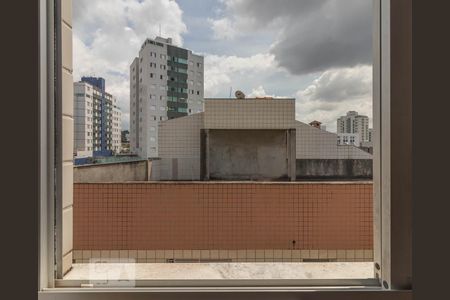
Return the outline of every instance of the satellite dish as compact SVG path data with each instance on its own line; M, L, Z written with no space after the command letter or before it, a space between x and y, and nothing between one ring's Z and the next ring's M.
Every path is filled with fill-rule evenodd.
M245 99L245 94L241 91L239 90L235 92L235 95L237 99Z

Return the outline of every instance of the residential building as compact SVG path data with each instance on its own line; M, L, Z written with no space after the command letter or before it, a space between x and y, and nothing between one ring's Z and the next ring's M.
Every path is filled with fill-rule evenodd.
M171 38L156 37L154 40L148 39L144 42L139 52L139 56L134 59L130 67L130 142L131 152L143 158L158 157L158 126L159 122L189 115L203 111L204 83L204 57L194 54L189 50L173 45Z
M121 134L121 147L122 145L121 153L125 154L126 153L130 153L130 135L129 130L123 130Z
M121 133L121 139L122 143L127 142L129 142L130 134L129 130L123 130Z
M359 141L362 142L369 141L369 118L363 115L359 115L357 111L349 111L345 116L341 116L337 121L337 134L359 134Z
M103 78L89 77L82 77L81 81L74 83L74 153L76 157L110 156L121 151L121 110L114 96L106 92L105 87L105 81Z
M338 133L337 135L338 141L338 145L352 145L358 147L361 145L360 136L359 134L355 133Z

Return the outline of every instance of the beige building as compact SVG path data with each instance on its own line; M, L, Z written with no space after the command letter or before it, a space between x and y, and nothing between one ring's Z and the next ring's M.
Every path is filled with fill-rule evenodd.
M205 112L162 122L159 125L159 159L153 161L151 179L158 180L295 180L298 162L306 160L310 161L325 160L329 163L347 160L365 160L371 163L372 155L352 145L337 145L337 135L311 126L305 123L295 120L295 99L205 99Z

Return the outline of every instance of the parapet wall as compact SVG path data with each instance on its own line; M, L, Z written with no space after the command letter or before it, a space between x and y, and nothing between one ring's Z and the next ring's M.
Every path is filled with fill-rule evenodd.
M113 163L97 164L78 166L74 167L73 172L73 183L112 182L146 181L149 181L149 173L151 169L152 161L142 160L140 161L132 161Z
M278 253L308 253L307 259L337 259L337 253L351 253L352 256L342 260L370 260L373 247L373 209L372 184L367 182L349 183L287 183L211 182L149 182L145 183L74 184L74 247L79 258L80 253L113 253L133 256L137 253L153 253L150 262L161 262L176 258L175 253L191 253L185 259L194 259L193 253L203 253L212 259L211 254L228 253L223 259L243 261L255 261L255 250L271 253L264 261L276 261ZM243 253L252 248L251 256L231 257L237 253Z

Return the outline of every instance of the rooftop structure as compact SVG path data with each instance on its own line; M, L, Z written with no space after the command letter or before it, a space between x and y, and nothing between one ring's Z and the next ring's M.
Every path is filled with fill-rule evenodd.
M299 178L332 177L343 178L352 177L371 178L371 154L350 145L337 145L337 135L295 120L295 99L276 98L266 99L248 98L244 99L205 99L205 112L162 122L159 126L159 159L152 162L152 180L295 180ZM346 174L344 170L351 170L351 174ZM344 169L343 164L352 164ZM357 165L356 160L364 162Z

